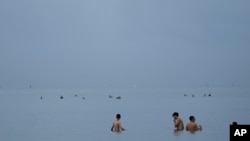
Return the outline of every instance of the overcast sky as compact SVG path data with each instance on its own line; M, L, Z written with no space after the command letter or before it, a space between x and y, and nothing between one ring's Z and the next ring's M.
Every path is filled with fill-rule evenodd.
M0 0L0 87L29 87L30 83L34 87L91 87L128 86L135 85L142 87L177 87L215 86L250 86L250 0L245 0L151 0Z

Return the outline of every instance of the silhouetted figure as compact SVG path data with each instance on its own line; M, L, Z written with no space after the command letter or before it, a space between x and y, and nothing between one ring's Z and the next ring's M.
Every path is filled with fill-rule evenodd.
M117 96L119 97L116 97L116 99L121 99L121 96Z
M189 131L194 132L195 131L202 130L202 126L197 124L195 121L196 120L194 116L190 116L190 118L189 116L190 122L186 124L186 130Z
M40 99L42 100L43 98L41 95Z
M182 131L184 128L183 120L179 117L179 113L178 112L174 112L172 115L174 124L175 130L180 131Z
M116 118L113 122L111 129L111 131L116 132L120 132L125 130L125 128L123 128L123 127L120 120L121 119L121 115L120 114L116 114Z
M84 95L82 98L83 99L85 99Z
M184 94L185 98L187 95L188 94Z
M211 94L209 92L208 96L211 97Z
M76 97L79 95L75 94L75 98Z
M194 94L192 94L192 97L194 97Z
M65 97L61 96L60 95L60 99L63 99Z
M113 98L113 96L109 95L109 98Z

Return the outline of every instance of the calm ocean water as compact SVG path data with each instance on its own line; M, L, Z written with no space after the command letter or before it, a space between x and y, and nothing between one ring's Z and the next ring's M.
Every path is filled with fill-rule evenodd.
M241 124L250 124L250 88L189 88L143 89L137 88L119 89L111 88L109 89L40 89L12 90L0 89L0 141L81 141L85 140L92 141L133 141L137 140L150 141L154 140L161 141L229 141L229 126L234 120ZM203 126L203 130L193 134L185 131L174 133L172 114L175 111L179 113L185 124L189 121L188 117L192 115L196 116L196 121ZM126 131L119 134L110 131L111 125L116 113L120 113L122 116L121 121ZM121 99L116 99L117 96L121 96ZM110 94L114 98L109 98ZM211 97L207 96L210 92ZM63 99L59 98L63 95Z

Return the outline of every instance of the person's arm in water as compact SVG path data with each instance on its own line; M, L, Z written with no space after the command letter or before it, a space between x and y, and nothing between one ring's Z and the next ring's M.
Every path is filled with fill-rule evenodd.
M113 122L111 129L112 133L113 132L114 124Z
M202 126L197 124L196 122L195 124L195 130L202 130Z
M180 119L178 118L179 119L174 119L174 127L178 128L178 127L180 123Z
M199 130L199 126L195 123L194 125L194 129L195 131Z

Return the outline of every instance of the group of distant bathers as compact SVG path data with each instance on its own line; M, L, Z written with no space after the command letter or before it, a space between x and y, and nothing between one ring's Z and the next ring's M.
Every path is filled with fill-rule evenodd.
M194 132L195 131L202 130L202 126L197 124L195 121L195 117L194 116L190 116L189 119L190 120L189 123L186 124L186 131ZM174 126L176 130L180 131L184 130L184 125L183 120L179 117L179 113L178 112L174 112L172 115L174 120L173 119L174 123Z
M178 112L174 112L172 115L174 123L175 130L180 131L184 130L184 125L183 120L179 117L179 113ZM195 117L194 116L190 116L189 118L190 122L186 124L186 130L192 132L200 130L202 130L202 126L197 124L195 121ZM113 122L111 129L111 131L118 132L124 131L125 129L122 125L120 121L121 116L120 114L116 114L116 118Z

